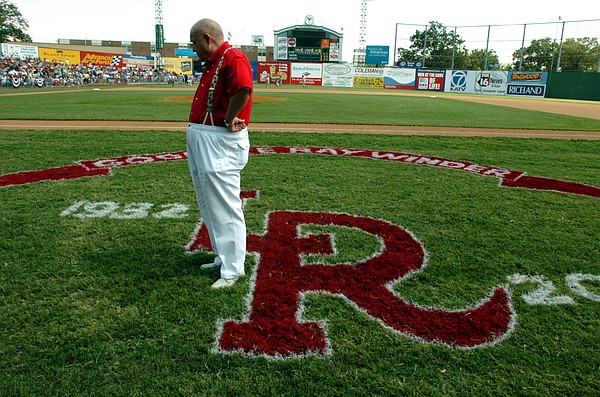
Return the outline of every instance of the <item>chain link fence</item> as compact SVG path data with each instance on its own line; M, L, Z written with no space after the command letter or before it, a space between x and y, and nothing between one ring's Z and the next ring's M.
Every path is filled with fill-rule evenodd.
M565 57L574 56L563 50L563 44L570 39L576 39L589 38L599 40L600 34L600 19L566 21L560 20L553 22L516 24L464 26L444 26L447 33L454 33L465 42L461 45L469 51L478 50L484 51L486 55L491 54L498 56L499 65L492 65L492 68L510 66L514 69L521 70L525 49L529 47L534 40L549 39L552 44L550 51L545 56L545 63L548 71L568 70L561 69L561 65L569 64ZM403 57L397 53L398 48L410 48L413 44L410 39L417 31L424 32L431 25L423 25L403 23L397 23L394 56L394 65ZM600 72L600 51L593 54L596 71ZM418 62L422 59L414 59L409 61ZM490 65L482 65L486 70ZM454 55L446 55L450 58Z

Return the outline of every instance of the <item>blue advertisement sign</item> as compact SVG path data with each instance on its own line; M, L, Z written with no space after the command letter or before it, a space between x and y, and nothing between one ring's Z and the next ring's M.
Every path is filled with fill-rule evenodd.
M154 57L150 56L140 56L136 55L124 54L123 57L123 59L127 59L143 61L154 61Z
M545 97L548 74L547 72L515 72L510 72L508 78L507 95L520 96L526 96Z
M423 66L423 62L414 62L402 61L398 61L397 64L398 67L418 68L420 68Z
M450 83L450 87L446 89L452 92L463 92L461 93L469 92L469 87L468 71L452 71L449 79Z
M513 84L509 84L507 88L507 95L520 96L530 96L545 97L545 90L546 86L544 85L520 84L521 85Z
M180 57L195 57L196 55L196 53L191 49L182 48L178 48L176 49L175 50L175 56Z
M365 63L368 65L387 65L389 61L389 46L366 46L366 56Z

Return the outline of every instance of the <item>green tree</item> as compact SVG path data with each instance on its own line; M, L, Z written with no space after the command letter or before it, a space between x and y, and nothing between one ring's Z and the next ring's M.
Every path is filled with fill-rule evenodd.
M7 0L0 0L0 44L8 41L21 42L32 42L31 37L25 32L29 27L27 20L22 15L16 6Z
M597 38L584 37L576 39L571 38L564 41L562 48L560 62L560 71L594 72L598 71L598 65L600 54L600 45Z
M558 51L558 45L555 40L548 37L547 38L532 40L532 41L529 47L523 48L523 51L520 49L513 52L513 70L536 71L551 71L556 64Z
M471 70L484 70L488 69L488 64L499 64L499 59L495 51L496 50L488 50L487 55L487 65L486 62L486 51L482 49L477 49L469 52L465 58L463 66L462 64L462 69Z
M452 68L454 60L454 69L461 68L464 63L467 56L467 51L464 45L464 40L457 34L453 31L448 31L447 28L440 23L435 21L430 21L430 25L422 31L416 30L415 34L410 37L411 44L409 48L399 48L397 49L400 60L414 62L425 61L425 67L430 68L448 69Z
M576 39L570 38L563 41L561 51L560 44L554 40L547 37L539 40L532 40L530 46L523 49L523 57L521 62L521 49L518 50L513 53L513 69L517 70L534 71L555 71L558 65L562 71L596 72L598 69L598 59L600 56L600 45L597 38L593 38L585 37ZM558 60L560 52L560 66Z

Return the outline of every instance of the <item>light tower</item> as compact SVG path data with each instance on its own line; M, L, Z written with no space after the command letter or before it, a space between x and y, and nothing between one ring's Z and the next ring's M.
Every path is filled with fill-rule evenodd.
M364 65L366 57L366 38L367 16L367 2L373 0L361 0L360 24L359 37L359 42L358 49L355 50L354 63L358 65Z
M156 66L160 68L163 64L164 35L163 18L163 0L155 0L155 48L157 55L157 59Z

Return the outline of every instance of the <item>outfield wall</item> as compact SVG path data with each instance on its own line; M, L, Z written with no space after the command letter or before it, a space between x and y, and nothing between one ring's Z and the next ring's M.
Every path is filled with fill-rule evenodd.
M267 84L267 76L271 82L278 81L283 84L302 84L301 76L305 74L307 86L343 87L443 92L490 95L515 96L545 97L548 78L548 72L469 71L435 70L426 70L407 68L385 68L355 67L343 64L312 64L281 62L258 62L258 84Z
M548 87L546 97L551 98L576 99L591 100L600 101L600 73L559 72L551 72L548 78Z
M343 64L311 64L283 62L258 62L258 84L266 84L268 75L271 82L278 81L282 84L302 84L301 75L306 75L306 85L311 86L386 89L458 93L503 96L600 100L600 73L590 73L562 72L558 73L505 71L436 70L408 68L381 68L359 67Z

